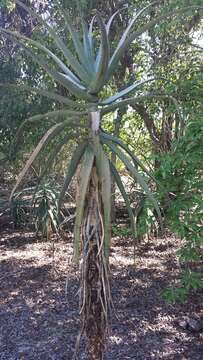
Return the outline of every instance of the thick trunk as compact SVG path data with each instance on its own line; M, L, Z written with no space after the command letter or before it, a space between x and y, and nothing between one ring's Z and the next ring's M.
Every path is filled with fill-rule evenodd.
M85 332L88 342L88 350L89 360L102 360L103 358L105 339L108 323L107 319L109 311L110 292L108 275L108 266L104 254L103 241L104 243L103 222L103 213L99 179L97 173L96 166L93 166L86 199L84 219L82 230L82 236L83 248L81 266L81 307L80 311L82 320L83 331Z

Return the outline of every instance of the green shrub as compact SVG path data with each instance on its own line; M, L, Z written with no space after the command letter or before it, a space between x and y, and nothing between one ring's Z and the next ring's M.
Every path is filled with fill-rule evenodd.
M203 138L203 120L202 115L199 115L188 124L184 135L178 142L174 143L171 152L165 155L160 158L160 167L156 174L157 178L161 184L163 189L160 193L160 199L162 203L165 201L165 217L167 226L180 238L183 240L183 246L177 252L180 264L184 267L194 265L202 259L201 254L201 246L203 242L203 225L202 221L203 215L203 167L202 160ZM185 299L190 290L197 290L203 287L202 279L203 274L188 270L183 272L180 282L180 287L175 289L166 289L165 296L168 300L181 299Z

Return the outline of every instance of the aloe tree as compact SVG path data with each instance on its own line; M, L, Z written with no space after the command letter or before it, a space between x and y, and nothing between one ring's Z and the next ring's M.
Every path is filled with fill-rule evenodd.
M155 79L150 78L136 82L114 95L103 99L103 90L110 80L117 68L121 58L133 40L158 22L175 13L173 12L160 16L146 24L142 29L132 30L137 20L148 8L156 3L151 4L135 14L121 38L116 48L112 50L109 36L113 20L119 12L115 12L106 24L97 10L89 26L81 16L82 34L76 31L73 25L69 14L61 8L58 2L58 10L62 15L72 40L74 52L69 49L63 39L59 36L56 28L30 8L20 1L14 1L26 11L42 25L55 44L56 54L42 43L26 37L15 31L1 28L2 34L15 42L58 84L68 91L70 97L64 96L54 91L24 86L25 90L30 91L49 98L63 105L63 109L37 115L25 120L17 132L15 141L18 142L25 126L45 122L50 126L36 147L19 175L11 197L41 150L60 134L63 138L53 149L45 165L44 174L46 172L65 144L73 138L81 140L73 152L71 160L68 164L63 186L61 190L58 207L60 209L64 196L80 164L80 182L77 200L74 236L74 260L80 263L81 278L80 299L81 334L85 333L88 341L89 360L103 360L105 340L108 328L108 320L111 310L111 298L109 280L110 218L111 202L111 177L112 175L124 199L129 215L134 237L136 238L134 217L126 191L121 178L115 166L110 160L109 154L113 153L121 160L132 176L139 183L151 200L159 216L160 212L157 204L149 190L147 184L138 171L139 168L149 175L147 170L139 160L121 140L102 130L103 116L127 105L135 104L149 97L164 97L168 95L157 93L143 93L139 96L127 97L128 93L133 93L143 85ZM98 30L96 42L94 28L95 24L100 33L100 43L98 47ZM179 9L175 14L182 13L183 9ZM177 106L175 99L171 98Z

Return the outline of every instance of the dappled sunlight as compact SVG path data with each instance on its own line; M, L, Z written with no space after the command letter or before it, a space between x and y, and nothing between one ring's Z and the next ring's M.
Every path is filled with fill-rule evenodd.
M110 341L113 343L117 344L117 345L121 343L122 343L122 338L117 336L112 335L111 337L110 335Z
M73 248L72 243L61 240L54 241L42 242L35 238L33 233L18 234L11 232L1 238L0 253L1 285L0 304L1 327L3 331L3 352L8 360L14 356L26 356L33 353L34 358L44 358L48 353L50 357L57 353L63 358L67 352L72 355L79 328L78 296L79 276L78 270L71 262ZM156 239L147 243L141 243L135 249L135 264L133 258L133 241L129 238L122 238L119 245L118 239L113 238L117 245L113 247L110 259L112 296L116 312L112 319L112 323L107 354L107 359L135 359L138 353L140 359L162 359L171 360L176 353L181 356L185 351L192 352L192 340L195 335L183 331L178 325L178 319L190 312L189 304L172 306L165 303L160 294L161 290L172 280L175 274L167 269L173 268L175 273L178 268L176 263L175 254L178 244L171 239ZM191 312L198 311L203 300L200 295L198 302L191 307ZM82 342L81 347L81 355L85 360L84 347ZM196 342L202 341L202 334Z

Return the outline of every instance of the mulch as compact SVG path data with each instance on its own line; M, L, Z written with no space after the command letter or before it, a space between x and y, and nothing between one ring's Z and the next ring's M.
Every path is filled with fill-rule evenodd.
M79 275L78 270L71 262L72 250L72 237L70 233L65 239L45 241L36 238L33 232L23 230L19 231L5 228L0 231L0 360L71 360L75 348L75 344L79 329L78 298ZM131 239L117 237L113 238L110 262L111 266L111 277L112 295L116 311L111 320L111 330L104 360L148 360L152 359L159 360L203 360L203 334L199 332L194 333L180 327L180 322L184 317L202 313L203 293L191 294L185 304L168 305L162 298L161 291L175 280L179 273L179 267L175 254L179 245L180 241L172 236L162 239L152 239L147 242L141 242L136 248L135 265L133 259L133 244ZM85 341L80 345L79 359L86 359L85 350Z

